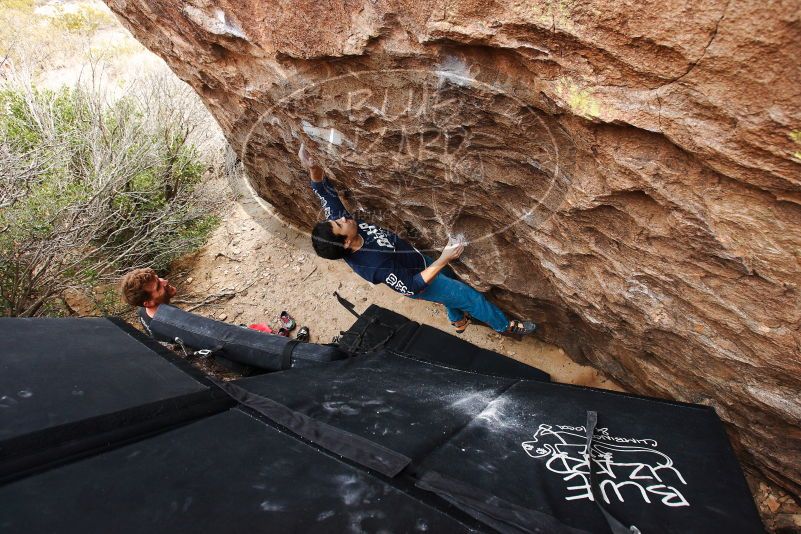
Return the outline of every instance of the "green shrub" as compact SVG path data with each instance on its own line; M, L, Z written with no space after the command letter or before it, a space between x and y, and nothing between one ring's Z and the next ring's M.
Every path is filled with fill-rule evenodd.
M28 12L33 10L34 6L34 0L0 0L0 9L4 9L21 11Z
M56 16L52 19L51 23L55 28L77 33L84 33L91 34L101 27L106 26L113 22L112 17L105 12L95 7L88 5L81 5L76 11L66 11L62 9L57 12Z
M137 93L109 104L101 94L82 88L70 88L55 92L20 86L0 90L0 293L0 315L25 316L56 313L60 294L67 288L87 290L116 279L119 273L142 264L164 269L177 257L202 245L218 222L213 205L196 191L208 166L190 139L198 120L173 88L150 83Z

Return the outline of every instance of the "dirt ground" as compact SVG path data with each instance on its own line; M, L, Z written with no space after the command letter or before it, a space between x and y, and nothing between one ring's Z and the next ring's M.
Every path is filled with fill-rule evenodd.
M312 342L328 343L356 319L339 304L333 295L335 291L353 303L359 313L373 303L400 313L414 320L450 332L452 328L441 305L405 298L383 285L373 285L360 278L344 262L321 259L314 254L308 237L280 219L264 201L255 197L247 184L240 178L231 178L230 183L234 200L222 215L222 224L214 233L204 248L179 262L171 281L179 290L173 302L187 310L235 324L267 323L277 329L279 314L285 309L295 318L299 326L309 326ZM471 325L463 336L467 341L536 367L550 374L554 381L621 391L621 387L592 367L576 364L558 347L530 338L519 341L502 336L483 326Z

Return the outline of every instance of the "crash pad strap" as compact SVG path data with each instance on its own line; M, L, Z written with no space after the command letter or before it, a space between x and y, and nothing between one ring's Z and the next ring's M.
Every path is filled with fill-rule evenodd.
M296 339L292 339L287 342L283 348L281 355L281 370L285 370L291 368L292 359L291 357L295 347L301 342Z
M435 471L428 471L416 482L415 486L426 491L431 491L483 523L504 534L518 534L522 533L533 534L545 533L554 534L590 534L587 531L568 526L555 517L539 511L522 507L468 484L445 476Z
M592 444L595 427L597 426L598 416L596 411L587 411L586 436L586 454L588 463L589 475L589 484L593 499L605 518L613 534L641 534L640 530L635 526L626 527L621 521L616 518L603 506L595 489L596 484L595 479L592 455Z
M355 305L343 297L336 291L333 294L341 305L348 311L358 319L361 315L355 311Z
M388 477L395 477L411 462L410 458L359 436L316 420L268 398L258 395L230 382L216 381L218 386L234 400L266 417L270 420L288 429L303 438L319 446Z

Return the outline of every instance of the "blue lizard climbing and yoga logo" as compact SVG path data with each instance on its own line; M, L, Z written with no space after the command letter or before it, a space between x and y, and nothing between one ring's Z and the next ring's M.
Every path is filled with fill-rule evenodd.
M587 451L585 426L540 424L532 439L521 444L524 451L532 458L545 461L545 467L552 473L561 477L566 484L565 500L595 500L590 483L591 467L597 484L595 493L607 503L638 501L648 503L659 503L670 508L691 506L681 490L687 486L687 481L669 456L659 450L657 441L650 438L640 438L612 435L607 428L596 428L589 455Z

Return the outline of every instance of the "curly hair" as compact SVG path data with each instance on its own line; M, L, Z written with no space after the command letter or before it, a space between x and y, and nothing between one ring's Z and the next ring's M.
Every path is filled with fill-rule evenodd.
M120 291L124 300L129 304L133 306L142 306L151 296L149 292L143 288L147 285L158 280L158 274L151 268L140 268L129 272L122 278L120 285Z

